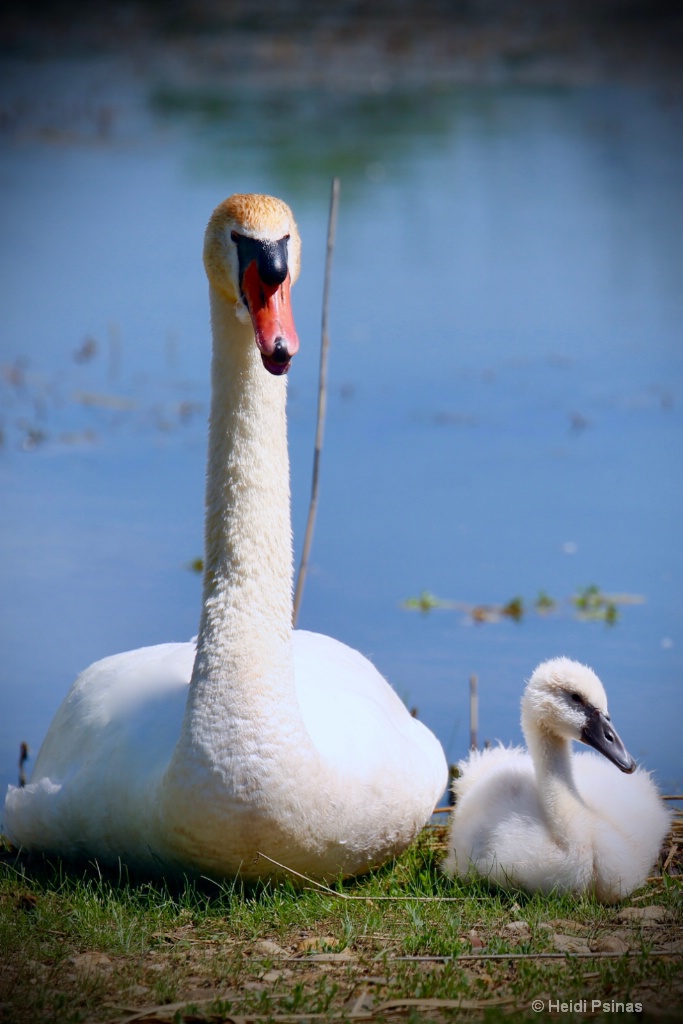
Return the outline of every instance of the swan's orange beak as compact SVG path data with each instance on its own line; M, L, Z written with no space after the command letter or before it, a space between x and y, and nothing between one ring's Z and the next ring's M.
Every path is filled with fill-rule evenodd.
M288 272L282 282L272 284L264 282L259 271L258 263L254 258L244 270L241 283L242 291L250 313L256 340L265 368L274 375L281 375L288 371L291 359L300 346L294 323L290 297L290 277Z

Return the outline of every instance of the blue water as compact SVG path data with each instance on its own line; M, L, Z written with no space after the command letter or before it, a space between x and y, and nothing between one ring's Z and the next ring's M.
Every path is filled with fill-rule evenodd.
M606 682L612 717L630 751L671 791L683 785L679 735L683 716L682 550L683 223L680 181L683 147L681 107L646 90L477 88L378 98L370 105L322 97L254 95L211 115L214 106L99 62L28 69L17 63L8 79L29 112L0 152L3 323L0 392L0 544L3 659L0 668L0 785L14 780L20 740L36 753L53 714L77 672L99 657L135 646L190 637L198 625L200 582L187 564L201 552L209 354L207 295L200 250L205 222L216 203L235 190L270 191L290 202L300 223L305 263L293 297L302 346L289 375L294 530L298 557L307 510L315 420L320 304L330 174L340 172L342 191L332 293L330 391L318 523L299 625L334 635L368 654L441 740L451 761L467 752L468 676L480 677L480 738L519 741L518 706L524 680L540 660L563 653L591 664ZM406 611L401 602L425 591L458 603L502 604L519 594L530 609L522 620L474 625L464 610ZM617 625L577 620L568 598L591 583L610 593L640 595L645 602L621 605ZM98 102L115 104L114 126L104 132L72 99L93 81ZM561 602L557 613L541 617L529 607L542 589ZM48 82L55 95L49 124L37 98Z

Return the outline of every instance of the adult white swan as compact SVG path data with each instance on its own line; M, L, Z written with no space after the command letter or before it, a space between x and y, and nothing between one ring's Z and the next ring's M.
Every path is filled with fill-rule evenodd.
M10 787L5 804L5 829L13 842L26 848L162 870L265 877L277 871L261 854L317 878L359 873L404 850L427 820L446 783L446 762L438 740L410 714L377 670L357 652L328 637L292 629L292 563L285 374L298 345L290 304L290 286L299 272L300 240L291 211L282 201L266 196L236 194L215 209L205 233L204 261L209 281L213 339L212 384L206 499L203 605L197 642L154 646L106 658L81 673L56 714L25 789Z
M522 727L529 751L500 747L472 753L460 766L461 773L453 785L456 798L444 871L462 876L477 874L500 884L543 892L594 893L600 901L614 902L642 884L656 859L670 820L650 775L636 766L610 722L604 688L592 669L563 657L542 663L533 673L522 698ZM618 774L603 760L588 752L571 758L571 740L579 740L595 748L631 778Z

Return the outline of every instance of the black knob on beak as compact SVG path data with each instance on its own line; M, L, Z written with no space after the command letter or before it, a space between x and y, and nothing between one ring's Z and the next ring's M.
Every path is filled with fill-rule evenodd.
M275 341L272 355L272 359L276 364L281 365L288 362L290 358L286 344L282 338L278 337Z
M256 262L260 280L266 285L273 287L281 285L288 276L287 251L288 235L276 241L256 239L241 235L234 230L230 236L236 244L238 252L239 263L240 285L245 271L252 261Z

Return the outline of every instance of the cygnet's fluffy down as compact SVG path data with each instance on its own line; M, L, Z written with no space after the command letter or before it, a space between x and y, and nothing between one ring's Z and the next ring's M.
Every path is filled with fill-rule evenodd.
M613 902L625 897L643 883L657 859L670 819L650 774L636 766L610 722L604 688L594 671L565 657L542 663L531 676L522 700L522 726L528 749L502 747L473 752L459 764L460 775L452 785L456 800L450 829L449 851L443 867L448 874L463 877L480 876L500 885L545 893L556 892L593 893L602 902ZM584 741L600 753L571 754L571 740Z

